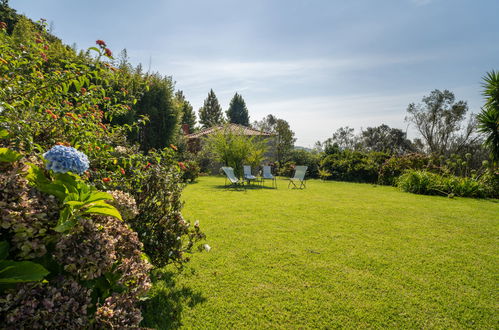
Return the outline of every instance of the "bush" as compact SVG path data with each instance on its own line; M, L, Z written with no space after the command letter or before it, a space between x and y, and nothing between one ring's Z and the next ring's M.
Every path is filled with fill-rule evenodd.
M307 178L319 178L319 168L320 154L316 152L312 151L308 151L303 149L295 149L290 152L289 161L297 165L303 165L308 167L306 174ZM293 173L289 174L293 176Z
M192 226L181 215L182 172L173 149L140 153L137 146L129 145L126 134L135 127L114 123L113 118L128 113L147 85L146 76L134 76L132 82L130 75L112 66L112 56L102 40L97 41L98 47L91 48L96 57L84 53L78 54L44 32L43 25L34 25L26 19L20 19L10 36L0 23L0 109L1 113L0 130L0 259L4 259L7 245L8 264L41 270L42 278L32 276L21 284L0 287L0 317L7 327L19 326L29 328L75 328L82 327L113 328L138 327L142 316L138 304L150 286L149 271L152 265L161 266L173 262L181 265L187 261L196 241L204 237L197 225ZM55 144L62 145L47 155L47 165L41 161L41 155ZM84 157L68 146L73 146L89 158ZM5 276L10 268L0 270Z
M491 189L483 182L475 179L452 176L445 176L423 170L408 170L397 179L397 186L404 191L418 194L433 195L440 195L468 197L491 197Z
M344 150L337 153L330 154L321 160L320 164L320 168L329 172L332 179L346 181L361 182L376 183L378 180L378 173L384 161L389 157L388 154L376 152L366 153L348 150Z
M393 156L386 160L381 167L379 172L379 176L378 183L385 185L397 185L397 178L405 171L411 169L418 170L427 169L431 161L430 157L425 155L416 153L399 156Z
M191 183L195 181L199 175L200 171L200 166L194 161L186 161L184 162L179 162L179 166L180 166L183 172L182 177L182 181L185 182L191 182Z

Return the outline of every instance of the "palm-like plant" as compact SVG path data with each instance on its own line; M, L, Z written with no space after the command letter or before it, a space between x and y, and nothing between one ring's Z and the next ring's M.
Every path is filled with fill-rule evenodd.
M499 161L499 73L493 70L484 77L484 82L483 87L485 88L483 94L487 99L485 104L481 112L477 117L478 123L478 128L480 132L485 134L485 139L484 143L491 152L491 156L494 161Z

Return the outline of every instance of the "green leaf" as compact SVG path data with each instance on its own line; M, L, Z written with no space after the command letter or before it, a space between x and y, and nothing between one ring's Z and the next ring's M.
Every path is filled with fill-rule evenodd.
M111 216L120 219L118 220L122 220L121 214L119 212L115 207L106 203L102 202L93 205L87 209L82 213L87 214L98 214L107 216Z
M44 267L39 264L33 262L27 261L22 261L20 262L8 260L2 260L0 263L0 284L17 283L24 282L39 281L43 279L43 278L50 273Z
M7 241L1 241L0 244L0 260L6 259L9 253L9 245Z
M0 129L0 139L8 138L10 133L5 129Z
M112 195L105 192L95 191L90 194L90 196L84 201L87 203L92 203L97 201L106 200L112 200L114 199Z
M55 231L61 233L65 232L72 228L76 225L76 221L75 220L71 220L63 223L59 224L55 227L54 228Z
M45 184L43 183L39 183L35 185L37 189L41 191L42 192L56 196L59 200L63 200L65 199L67 195L66 190L64 186L52 183Z
M14 162L21 158L23 156L19 153L14 151L7 148L0 148L0 162Z

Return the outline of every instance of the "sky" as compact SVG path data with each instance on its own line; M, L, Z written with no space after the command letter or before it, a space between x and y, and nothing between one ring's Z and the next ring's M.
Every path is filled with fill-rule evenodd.
M44 18L51 24L53 33L67 44L83 49L93 46L98 38L104 40L116 55L124 48L134 65L142 63L143 69L173 77L177 89L182 90L197 112L210 90L214 90L225 112L235 92L242 94L248 107L251 121L260 120L268 114L287 120L296 135L297 145L308 147L331 136L338 127L351 126L358 132L363 128L385 124L408 131L409 138L417 134L404 120L408 103L417 103L434 89L447 89L455 93L456 99L468 101L470 112L478 113L483 102L481 91L482 77L491 69L499 70L499 0L209 0L91 0L79 1L57 0L10 0L10 6L34 20Z

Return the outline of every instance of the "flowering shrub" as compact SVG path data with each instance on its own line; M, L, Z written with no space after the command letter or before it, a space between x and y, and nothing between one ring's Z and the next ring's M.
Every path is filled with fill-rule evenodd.
M89 161L86 155L72 147L68 147L60 145L56 145L47 152L42 155L47 161L46 169L52 170L56 173L60 173L73 172L81 175L84 172L89 168Z
M111 51L102 39L85 54L78 54L44 31L43 23L35 25L22 17L9 35L6 29L0 29L0 148L0 251L8 245L9 262L36 262L47 271L42 274L46 281L40 282L41 278L32 278L30 283L0 287L0 319L6 320L5 327L36 328L111 328L138 327L142 316L138 303L151 287L149 275L152 265L164 265L171 262L186 262L195 242L204 237L197 226L192 226L182 218L180 197L182 172L172 149L142 154L127 141L128 132L136 132L136 125L119 125L116 118L127 115L148 86L146 77L113 66ZM43 166L41 156L43 151L47 163Z
M195 181L199 175L200 171L200 166L194 161L187 161L183 162L179 162L179 167L183 170L182 179L185 182L191 182L191 183Z
M18 289L7 294L4 298L0 300L0 311L4 311L2 319L6 328L37 329L49 329L60 328L63 323L69 329L81 329L86 328L90 320L88 313L88 309L91 305L91 290L84 287L74 280L62 276L48 284L24 284L19 286Z

